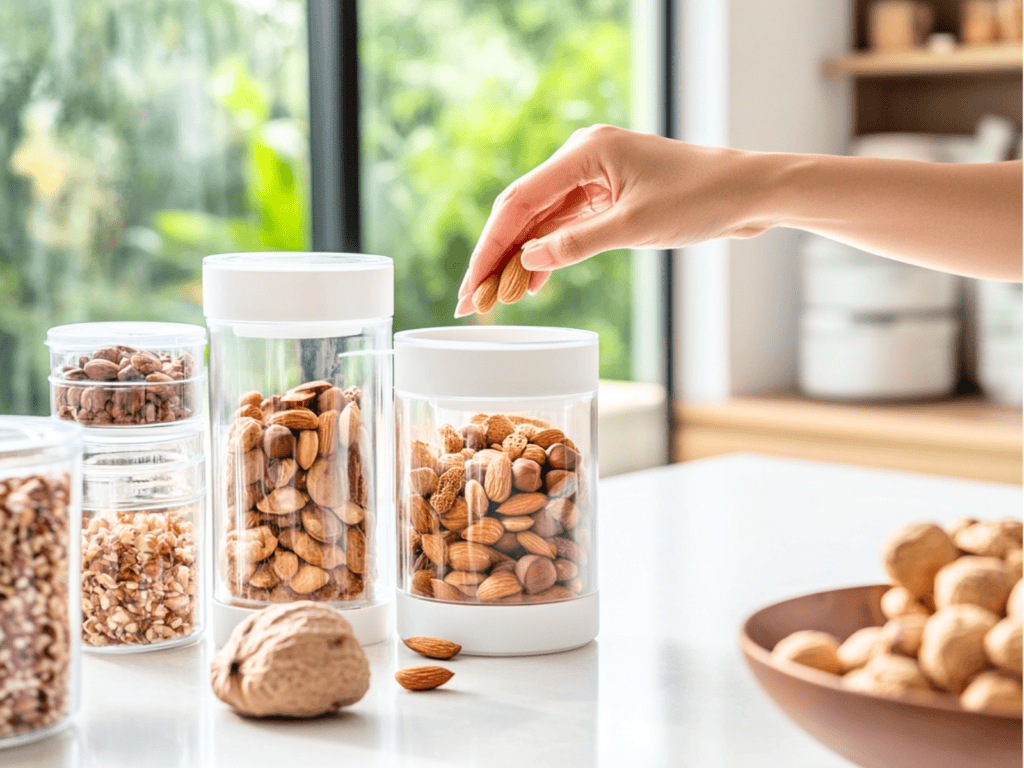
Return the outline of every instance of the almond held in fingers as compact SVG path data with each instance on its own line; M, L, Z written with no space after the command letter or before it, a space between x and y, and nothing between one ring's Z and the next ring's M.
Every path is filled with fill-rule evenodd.
M484 314L489 313L493 308L497 301L500 276L496 274L488 276L478 287L473 294L473 303L479 313Z
M504 304L513 304L519 301L525 294L529 284L530 272L523 267L521 260L522 254L519 250L505 266L501 274L497 291L497 300Z
M429 658L449 660L461 651L461 645L439 638L419 636L402 640L404 644L413 651Z
M408 690L419 691L435 689L449 681L455 675L451 671L439 666L415 666L398 670L395 674L395 678L398 683Z

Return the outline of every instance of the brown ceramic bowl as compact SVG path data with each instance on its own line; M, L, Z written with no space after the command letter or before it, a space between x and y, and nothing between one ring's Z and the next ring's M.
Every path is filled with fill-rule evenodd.
M954 697L935 694L915 700L897 700L844 689L839 677L794 663L771 661L770 651L778 641L797 630L817 630L827 632L842 640L858 629L885 623L878 604L888 585L841 589L802 596L766 607L751 616L743 626L739 642L749 666L761 687L786 715L824 745L863 768L1022 768L1022 717L983 714L960 710Z

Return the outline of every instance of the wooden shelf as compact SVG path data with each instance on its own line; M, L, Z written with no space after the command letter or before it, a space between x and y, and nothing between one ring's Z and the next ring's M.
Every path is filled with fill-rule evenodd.
M794 395L785 397L736 398L724 404L683 404L676 409L677 428L676 460L687 460L729 453L749 451L995 481L1022 483L1022 411L996 406L975 396L922 404L865 405L839 404L812 401Z
M1022 46L1018 43L982 46L961 46L947 53L937 53L924 49L895 52L857 52L827 59L822 66L825 74L835 76L868 77L1018 72L1022 71Z

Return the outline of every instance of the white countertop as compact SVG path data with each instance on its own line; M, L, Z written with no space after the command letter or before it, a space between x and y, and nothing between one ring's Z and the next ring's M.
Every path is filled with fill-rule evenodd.
M444 663L457 673L444 688L428 693L405 692L392 678L396 667L427 662L393 641L368 648L374 677L367 697L335 718L313 721L250 721L237 716L211 694L208 678L210 639L192 648L139 655L84 656L82 708L72 729L41 743L0 752L3 768L78 766L113 768L308 766L458 766L538 768L682 766L705 768L836 768L850 765L810 739L777 712L749 675L735 641L742 618L763 604L800 593L883 580L877 552L882 537L897 524L922 519L945 521L968 514L986 517L1021 515L1021 487L763 457L733 455L603 480L600 490L600 570L602 630L596 643L568 653L528 658L460 658Z

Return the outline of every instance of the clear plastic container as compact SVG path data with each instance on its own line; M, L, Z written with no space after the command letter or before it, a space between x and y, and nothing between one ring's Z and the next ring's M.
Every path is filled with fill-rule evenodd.
M362 644L378 642L387 637L392 584L386 557L393 487L390 470L391 318L393 307L393 270L390 258L355 254L262 253L221 255L204 258L204 307L210 331L210 400L211 404L215 567L213 613L215 642L221 646L248 612L273 603L307 599L324 601L344 611Z
M54 327L48 331L46 343L50 350L51 413L61 419L77 421L88 427L143 427L202 418L203 412L204 380L203 376L206 339L205 328L185 324L148 322L95 322Z
M565 650L590 642L598 631L596 528L598 338L591 332L557 328L480 326L440 328L401 332L395 336L395 391L399 550L398 632L402 638L421 635L444 637L462 645L465 653L481 655L521 655Z
M82 433L80 426L41 418L0 416L0 748L26 743L51 734L68 725L78 706L80 667L78 635L79 596L78 543Z
M82 639L85 649L98 652L136 652L183 646L199 640L204 624L201 555L206 502L205 423L193 421L169 426L127 430L87 430L83 462L82 581Z

